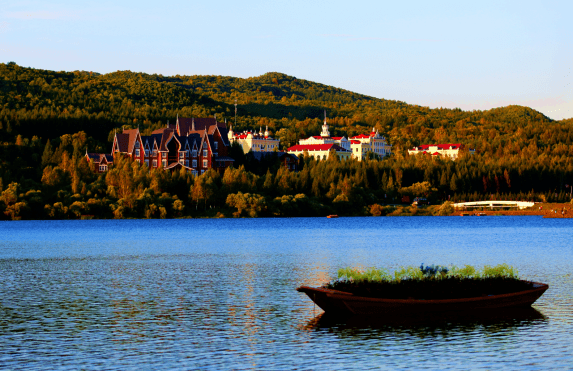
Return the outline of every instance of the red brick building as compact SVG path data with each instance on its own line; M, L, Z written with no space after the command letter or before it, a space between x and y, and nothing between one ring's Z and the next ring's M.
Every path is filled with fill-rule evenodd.
M142 136L138 129L124 130L114 136L111 155L86 153L86 157L88 161L92 160L96 166L96 173L105 172L113 161L112 155L116 153L124 154L137 162L146 164L150 169L155 168L174 170L183 168L196 175L204 173L208 169L215 169L222 172L233 163L233 159L228 157L229 142L226 124L218 122L215 118L177 118L175 125L167 124L166 128L156 130L149 136Z

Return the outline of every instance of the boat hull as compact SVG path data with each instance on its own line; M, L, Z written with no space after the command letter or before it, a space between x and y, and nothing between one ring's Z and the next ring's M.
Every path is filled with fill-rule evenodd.
M306 293L321 309L328 313L339 313L359 315L397 315L455 311L478 311L503 308L531 306L548 288L548 284L530 282L534 285L532 289L518 292L469 298L451 299L427 300L403 299L386 299L356 296L350 293L322 288L316 288L303 286L296 289L300 292Z

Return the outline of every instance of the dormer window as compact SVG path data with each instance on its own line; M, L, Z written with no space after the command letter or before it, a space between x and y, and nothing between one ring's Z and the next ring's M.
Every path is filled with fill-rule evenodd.
M204 149L203 152L203 157L207 157L208 156L208 152L207 149Z
M216 151L218 148L218 142L214 142L214 147Z
M139 141L136 141L135 143L135 147L136 149L140 148L140 144Z
M192 157L197 157L197 151L195 148L192 152Z

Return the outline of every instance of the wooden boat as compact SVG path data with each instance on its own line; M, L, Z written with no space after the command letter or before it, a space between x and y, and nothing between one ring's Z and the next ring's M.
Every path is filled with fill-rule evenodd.
M548 288L547 284L532 282L527 282L532 284L532 289L512 293L493 295L485 295L480 297L449 299L426 300L420 299L387 299L355 296L351 293L328 289L303 286L299 287L297 291L306 293L317 305L327 313L339 313L359 315L398 315L437 312L458 311L477 311L514 307L526 307L532 305Z
M328 215L327 218L338 218L339 216L335 214L331 214L333 215Z

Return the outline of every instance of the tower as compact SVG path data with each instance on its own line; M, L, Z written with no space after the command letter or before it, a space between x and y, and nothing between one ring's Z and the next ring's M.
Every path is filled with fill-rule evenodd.
M322 127L321 137L330 137L330 133L328 129L327 121L326 116L326 110L324 110L324 123Z

